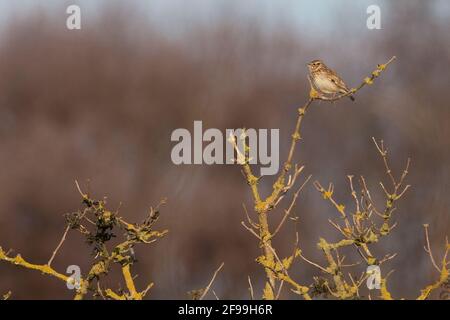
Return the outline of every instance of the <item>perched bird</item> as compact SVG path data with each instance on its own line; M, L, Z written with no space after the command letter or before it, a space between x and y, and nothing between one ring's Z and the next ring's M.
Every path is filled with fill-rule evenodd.
M334 95L338 93L344 94L348 94L350 90L348 88L344 82L334 71L329 68L320 60L314 60L308 64L308 66L310 73L311 78L316 89L322 93L326 94L330 94ZM349 97L353 102L355 99L352 94Z

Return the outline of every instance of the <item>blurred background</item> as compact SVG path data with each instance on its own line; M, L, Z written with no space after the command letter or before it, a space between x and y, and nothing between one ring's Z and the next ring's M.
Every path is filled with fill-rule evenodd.
M378 255L398 252L398 257L382 266L383 276L393 269L389 287L395 297L413 298L437 276L424 249L423 223L430 223L431 244L437 258L441 256L449 230L450 144L449 110L450 50L450 3L446 1L379 1L221 0L78 1L0 0L0 245L36 263L46 263L64 231L64 213L76 211L82 205L74 183L75 178L97 198L107 197L112 210L121 204L121 215L138 223L163 196L169 198L157 227L170 230L169 235L151 246L137 248L139 263L134 266L140 287L149 281L156 282L149 298L187 298L187 291L204 287L222 260L226 264L213 286L219 298L249 299L247 276L251 277L256 291L263 287L264 273L254 260L260 254L257 242L239 223L244 219L243 202L251 209L251 195L238 166L177 166L172 163L170 134L179 127L193 131L193 120L202 120L204 128L279 128L281 157L284 162L295 121L296 109L308 99L307 62L320 57L352 86L356 85L377 66L395 55L399 58L372 87L368 87L358 93L356 102L315 103L303 122L303 139L294 157L307 166L305 172L324 185L335 182L337 200L352 207L346 175L364 175L374 193L381 192L378 182L385 179L384 168L370 137L383 138L391 153L392 166L399 175L409 156L413 159L408 182L413 187L399 203L394 219L399 223L393 234L376 245ZM323 257L316 247L319 237L337 240L337 234L327 220L337 215L309 183L301 195L295 212L299 217L300 245L307 257L321 264ZM60 281L0 262L0 295L11 290L13 299L70 299L73 294ZM79 234L69 236L53 265L63 272L69 264L79 264L84 272L89 268L91 250ZM66 7L72 3L81 6L82 30L66 30ZM288 225L274 242L283 256L291 253L295 226ZM366 24L368 5L380 5L382 30L368 30ZM319 272L301 261L293 266L292 276L307 283ZM273 179L267 176L262 182L264 192L269 192ZM274 225L283 214L279 210L270 217ZM117 289L121 277L112 277L111 285ZM282 298L294 298L287 289Z

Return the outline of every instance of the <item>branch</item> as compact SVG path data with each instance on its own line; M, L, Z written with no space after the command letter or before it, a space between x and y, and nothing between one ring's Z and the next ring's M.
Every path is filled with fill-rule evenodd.
M267 214L277 206L286 194L294 185L303 168L296 165L294 169L294 174L289 176L286 182L286 177L292 168L292 164L297 142L302 139L300 131L303 119L308 109L314 101L319 100L336 101L357 92L366 85L372 84L373 80L379 76L395 58L395 56L385 64L378 65L377 69L372 73L371 77L366 78L358 88L350 90L348 94L342 95L329 100L325 97L320 96L311 82L310 97L306 103L298 109L298 115L294 131L291 137L291 143L286 161L284 163L281 172L273 185L271 194L267 198L263 199L259 191L258 185L260 178L257 178L252 172L247 154L248 152L248 147L245 142L245 134L240 138L244 145L244 150L242 153L238 147L235 136L230 136L229 140L232 144L238 156L238 161L242 166L243 173L247 182L251 189L254 202L254 207L259 219L257 226L248 218L251 228L242 222L243 226L253 234L260 240L260 245L264 252L264 256L260 257L263 261L263 265L265 269L268 282L266 283L263 295L264 299L274 299L275 295L273 291L276 286L277 277L273 269L277 258L272 246L271 240L280 230L290 213L300 192L296 192L292 201L285 213L280 223L272 234L268 222ZM340 206L334 203L346 220L346 224L349 230L349 223L346 218L343 206ZM286 275L285 276L286 280L278 278L281 283L285 281L295 286L295 282ZM296 291L307 294L301 285ZM254 231L258 229L259 235Z
M254 293L252 284L250 276L248 276L249 290L251 298L251 300L254 300Z
M67 283L76 284L74 279L64 274L58 272L48 265L43 265L33 264L28 262L19 254L14 257L9 257L0 246L0 260L5 261L17 266L20 266L27 269L40 271L42 273L54 277ZM86 286L86 281L80 279L80 289L77 289L77 295L88 288Z
M286 211L285 209L285 214L282 219L281 221L273 233L272 232L271 238L274 238L280 230L284 223L291 213L291 212L294 207L299 194L307 183L308 183L312 176L310 175L295 193L292 200L290 205Z
M428 225L424 225L426 237L427 244L426 251L429 255L432 263L434 267L438 270L440 276L438 280L434 284L428 285L425 289L421 290L421 295L416 300L423 300L427 299L432 292L437 289L449 282L450 276L450 272L448 266L450 263L447 259L448 259L448 254L450 250L450 245L447 238L446 241L446 250L441 262L442 266L441 268L438 267L434 259L429 242L428 233L427 228L428 230Z
M433 254L430 245L428 230L429 225L425 223L424 228L425 232L426 246L425 250L429 255L432 264L437 271L440 272L441 270L437 265L433 256Z
M216 271L215 271L213 276L206 288L204 289L202 294L199 299L199 300L203 300L206 295L210 289L217 275L223 267L224 265L223 261L221 264Z
M378 65L376 70L373 71L370 77L366 77L361 84L357 87L349 90L347 93L339 95L335 97L327 97L319 92L315 87L309 76L308 78L310 82L312 90L313 89L312 94L316 99L325 101L330 102L334 102L346 97L353 95L367 85L372 85L375 79L379 77L384 70L395 60L396 60L396 56L393 56L389 61L384 64Z
M53 252L52 256L51 257L47 263L48 266L50 266L56 255L62 245L63 244L70 229L70 224L68 224L59 243L56 248Z

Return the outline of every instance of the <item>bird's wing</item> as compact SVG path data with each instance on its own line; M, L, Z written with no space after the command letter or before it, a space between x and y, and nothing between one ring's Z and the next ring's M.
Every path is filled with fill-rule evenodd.
M338 88L347 92L349 91L348 87L347 86L341 78L334 73L330 75L329 74L330 79Z

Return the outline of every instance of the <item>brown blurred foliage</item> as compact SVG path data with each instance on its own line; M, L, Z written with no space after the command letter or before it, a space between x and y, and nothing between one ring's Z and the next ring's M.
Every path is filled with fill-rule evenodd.
M286 21L267 28L262 21L229 14L212 23L191 23L178 35L168 34L131 7L114 7L106 9L75 33L64 28L65 16L39 11L15 19L1 32L0 45L0 243L4 249L13 248L33 262L46 262L64 229L63 214L79 207L79 197L74 184L75 179L84 182L97 197L107 195L110 204L118 206L131 221L138 220L149 207L163 197L169 198L159 224L170 231L169 236L156 244L152 250L137 251L136 273L155 282L152 298L187 298L186 291L204 286L210 273L224 260L225 266L215 284L215 291L222 298L248 298L247 275L251 275L256 289L262 287L264 275L254 260L260 253L251 236L239 223L243 218L242 202L250 203L250 194L237 166L174 166L170 158L170 133L177 128L192 128L193 120L202 120L205 127L226 128L280 128L281 154L286 154L296 109L308 96L305 62L321 57L342 74L350 85L356 85L373 66L396 54L398 60L384 79L359 95L356 103L320 104L311 109L303 128L303 141L296 155L316 180L335 182L341 202L348 202L346 174L364 174L374 188L384 172L370 141L372 136L385 140L390 147L393 166L403 167L406 156L412 157L410 194L396 214L399 225L388 241L380 243L380 251L400 254L388 265L397 272L390 278L391 292L410 298L434 276L424 251L422 223L429 223L432 243L438 249L450 231L449 210L450 153L449 100L450 51L448 44L449 18L437 17L434 1L397 1L384 7L387 13L382 31L368 31L363 20L359 28L341 19L348 11L336 11L335 32L314 37ZM310 185L303 192L297 206L301 246L309 257L321 260L314 246L320 236L332 236L333 232L325 223L334 214ZM0 294L11 290L14 298L69 298L73 295L58 281L45 279L38 274L0 264ZM82 237L70 236L54 265L62 270L69 264L79 264L82 269L90 266ZM278 240L277 247L291 250L292 232ZM297 274L310 278L315 272L309 265L297 265ZM272 182L266 178L267 190Z

